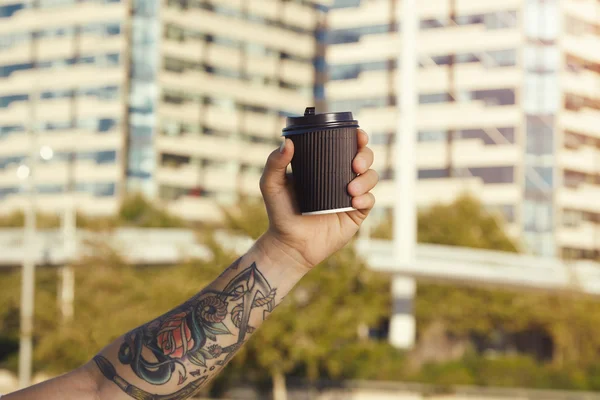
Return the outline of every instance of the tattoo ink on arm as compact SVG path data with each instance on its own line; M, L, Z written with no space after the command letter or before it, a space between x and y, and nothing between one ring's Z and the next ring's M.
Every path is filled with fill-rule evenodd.
M216 373L215 369L223 367L243 344L255 329L250 323L252 315L258 312L263 321L275 307L277 289L272 287L254 262L246 268L240 267L240 258L215 281L221 286L220 280L233 273L234 277L226 281L222 290L215 290L210 286L188 301L170 312L126 334L118 352L117 367L103 355L96 355L94 361L104 376L132 398L139 400L177 400L187 398L199 392L204 384ZM127 381L117 371L125 367L130 369L142 382L146 388L154 386L169 385L178 389L170 394L153 394Z

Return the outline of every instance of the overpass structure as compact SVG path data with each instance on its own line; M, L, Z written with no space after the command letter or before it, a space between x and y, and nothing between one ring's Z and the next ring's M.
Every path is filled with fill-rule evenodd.
M547 258L528 255L441 245L417 244L415 250L415 262L410 264L398 263L394 253L393 241L370 239L359 239L356 243L357 249L372 269L402 277L449 282L457 284L490 286L530 290L576 290L593 295L600 295L600 263L585 261L566 262L555 258ZM121 228L108 232L100 233L79 230L75 238L75 259L89 254L92 249L88 243L99 242L107 244L121 255L126 262L139 265L166 265L178 263L186 259L210 257L210 250L201 244L194 231L185 229L160 229ZM68 262L63 243L64 239L60 230L37 231L33 246L25 246L23 229L0 229L0 268L20 267L25 251L33 253L37 265L62 265ZM250 239L228 237L222 233L218 238L222 245L238 253L243 253L252 243Z
M360 239L356 242L357 250L372 269L390 274L394 306L390 327L390 342L400 348L410 348L414 343L414 321L412 306L416 288L416 280L430 280L462 285L470 285L528 290L563 291L574 290L592 295L600 295L600 264L586 261L567 262L557 259L510 253L448 246L417 244L414 250L414 262L407 263L396 257L395 242L382 240ZM72 257L78 259L96 251L89 243L100 242L119 253L126 262L137 265L168 265L195 258L207 258L211 256L210 249L200 243L195 231L180 229L154 229L123 228L103 233L79 231L73 236ZM24 233L21 229L0 229L0 268L19 268L25 254L32 256L37 265L58 266L68 264L74 260L67 256L64 235L60 230L38 232L31 244L26 244ZM234 238L222 233L217 236L218 241L226 248L238 254L245 252L253 243L249 238ZM72 300L72 293L65 298Z

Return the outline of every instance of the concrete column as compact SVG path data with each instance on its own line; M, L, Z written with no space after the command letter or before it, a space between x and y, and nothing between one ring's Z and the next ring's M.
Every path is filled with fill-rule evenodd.
M402 349L410 349L414 346L416 338L416 325L413 313L413 306L416 289L416 281L412 278L401 276L394 276L392 279L392 315L390 320L389 337L389 341L394 347Z

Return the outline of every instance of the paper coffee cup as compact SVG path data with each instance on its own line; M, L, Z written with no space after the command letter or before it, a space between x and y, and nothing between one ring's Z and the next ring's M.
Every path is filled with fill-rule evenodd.
M292 140L294 144L295 152L292 161L292 170L297 201L303 215L313 215L343 212L354 210L352 206L352 198L347 191L347 186L356 176L352 169L352 162L358 151L357 131L358 121L354 120L351 112L347 112L316 114L314 107L307 107L304 116L287 118L287 126L283 130L283 136Z

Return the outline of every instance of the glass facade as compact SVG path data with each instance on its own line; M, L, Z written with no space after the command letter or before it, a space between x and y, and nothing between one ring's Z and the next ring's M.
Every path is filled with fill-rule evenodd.
M158 96L157 80L159 55L158 48L161 28L158 17L159 0L135 0L133 5L132 28L132 36L129 97L128 144L127 167L127 190L141 192L152 197L156 192L153 180L155 165L155 157L153 142L157 124L157 118L155 113Z
M525 153L526 153L524 171L525 175L524 198L522 211L524 218L523 225L525 242L530 250L543 256L556 256L556 245L554 235L554 202L553 193L555 189L555 125L556 114L559 110L560 97L558 84L559 54L557 39L560 31L559 5L557 0L529 0L525 3L524 14L524 23L527 43L523 51L525 74L523 93L523 107L526 114Z

